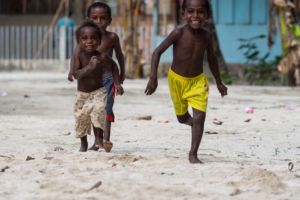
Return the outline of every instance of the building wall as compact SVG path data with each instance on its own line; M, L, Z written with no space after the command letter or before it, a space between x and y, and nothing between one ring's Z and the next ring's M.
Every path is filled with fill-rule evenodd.
M55 14L55 12L58 6L57 2L52 1L53 5L51 6L52 10L42 14L38 13L30 13L30 12L22 14L21 12L7 11L0 12L0 26L13 25L19 26L20 25L25 25L23 26L30 25L49 25L51 22ZM83 12L84 2L81 0L70 0L70 8L72 11L72 15L71 17L75 20L76 24L77 24L81 23L83 16ZM57 17L61 17L64 13L63 9L60 16ZM52 9L55 8L54 10ZM46 10L48 9L43 9Z
M213 16L217 31L221 49L227 63L242 63L247 62L242 52L238 48L242 43L238 40L241 38L245 39L257 36L262 34L267 36L268 32L268 0L212 0L211 2L212 4ZM270 59L272 59L276 56L281 54L281 47L279 33L275 44L271 50ZM260 50L261 56L268 52L267 37L265 39L257 40L256 44Z

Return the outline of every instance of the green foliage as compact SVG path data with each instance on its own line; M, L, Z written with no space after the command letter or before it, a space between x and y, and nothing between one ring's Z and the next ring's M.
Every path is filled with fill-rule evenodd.
M246 39L243 38L238 40L242 43L241 44L238 49L243 52L243 54L247 61L248 66L246 67L245 68L244 72L245 80L252 85L252 84L259 85L263 85L276 82L280 79L279 78L276 67L280 60L280 57L278 56L273 60L268 60L268 58L270 54L270 52L268 52L263 55L262 56L256 43L256 41L263 39L267 38L266 37L265 35L259 35L254 37Z
M229 73L228 74L225 70L221 69L220 72L221 78L224 84L227 85L231 85L233 82L233 80Z

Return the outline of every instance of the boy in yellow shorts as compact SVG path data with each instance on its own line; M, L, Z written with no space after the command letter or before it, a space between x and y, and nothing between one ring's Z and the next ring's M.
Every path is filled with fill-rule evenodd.
M203 62L205 51L207 54L207 58L210 69L216 81L217 88L222 96L227 95L227 88L221 81L217 59L213 51L212 38L212 34L203 28L204 21L210 18L211 12L210 5L208 0L184 0L182 4L182 16L185 20L186 24L173 30L167 37L155 50L152 56L150 77L145 91L146 95L150 95L155 92L157 85L157 70L161 54L173 44L173 62L168 74L168 79L171 97L173 102L176 115L179 122L191 126L192 130L192 140L189 155L189 159L190 163L202 163L197 156L198 149L202 138L206 113L209 88L208 82L204 73L203 72ZM193 118L188 111L188 106L192 107L193 113Z

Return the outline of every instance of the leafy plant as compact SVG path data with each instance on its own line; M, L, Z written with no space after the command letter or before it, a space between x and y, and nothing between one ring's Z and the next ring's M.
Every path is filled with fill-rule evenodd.
M248 66L246 68L245 66L244 74L246 81L247 81L251 84L260 85L265 85L266 83L275 82L279 80L279 78L276 67L280 60L280 57L278 56L273 60L268 60L270 53L271 52L268 52L263 55L261 55L261 53L256 43L259 40L265 39L267 37L264 35L259 35L246 39L242 38L238 40L242 43L241 44L238 48L241 52L242 50L244 56L247 61Z
M233 79L230 75L229 73L222 69L220 71L221 78L225 85L231 85L233 83Z

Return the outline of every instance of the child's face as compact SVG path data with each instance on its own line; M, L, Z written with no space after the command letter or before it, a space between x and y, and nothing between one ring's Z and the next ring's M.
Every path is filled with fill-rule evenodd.
M206 7L203 4L200 0L190 0L186 1L186 7L183 11L182 13L183 17L190 26L190 27L194 29L198 29L202 27L205 20L206 20L209 18L209 14Z
M96 50L100 43L100 39L96 32L95 28L91 27L85 27L80 31L79 44L80 48L84 51L88 53L92 53L92 52L96 51Z
M103 29L106 30L107 26L109 26L111 22L111 18L109 16L108 12L106 8L98 7L96 7L92 9L89 16L88 15L88 19L92 20L92 21L98 25L98 27Z

